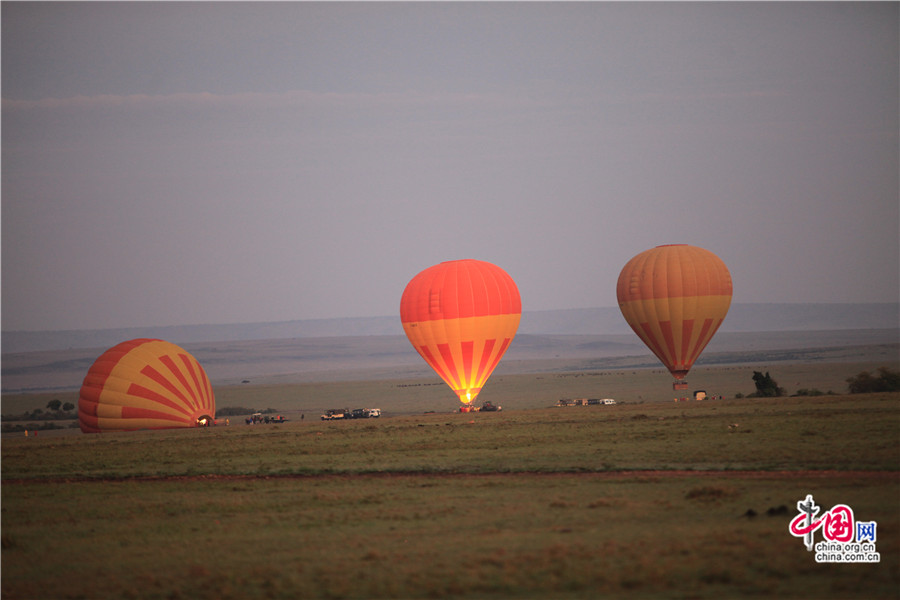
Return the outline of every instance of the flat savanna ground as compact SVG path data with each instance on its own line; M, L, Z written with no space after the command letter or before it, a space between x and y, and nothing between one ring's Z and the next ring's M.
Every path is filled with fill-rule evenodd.
M325 409L379 407L388 416L421 414L430 411L447 413L456 410L459 404L451 390L416 356L421 365L407 373L403 367L339 371L331 375L336 378L313 381L281 381L280 377L261 377L248 383L224 384L213 382L218 411L227 407L272 408L296 421L299 417L318 419ZM672 376L663 368L594 367L589 360L581 361L545 359L512 364L509 371L499 367L475 402L489 401L508 410L536 409L555 405L561 398L613 398L624 403L672 402L676 395L671 386ZM753 371L768 372L789 395L805 389L842 394L847 391L847 379L863 371L874 373L882 365L900 371L900 349L895 345L804 351L805 360L793 362L778 360L749 361L719 366L694 366L688 378L690 389L678 393L688 397L694 390L701 389L712 395L733 398L754 392ZM44 408L53 399L78 405L78 385L66 390L36 393L2 393L2 412L5 417Z
M292 416L288 424L255 426L237 425L198 429L87 435L4 436L2 447L2 594L4 598L600 598L897 598L900 587L900 393L735 400L731 385L752 392L752 368L722 368L694 373L698 385L726 400L672 403L666 375L648 371L500 376L483 398L505 405L500 413L451 413L446 390L428 380L355 382L285 386L236 386L216 390L218 406L274 407ZM877 522L878 564L819 564L787 527L808 493L824 511L840 503L851 507L857 520ZM782 386L829 389L829 376L838 382L862 370L855 364L810 374L804 365L774 365L769 369ZM384 407L386 418L322 423L317 418L320 407ZM546 408L562 397L617 397L619 405Z

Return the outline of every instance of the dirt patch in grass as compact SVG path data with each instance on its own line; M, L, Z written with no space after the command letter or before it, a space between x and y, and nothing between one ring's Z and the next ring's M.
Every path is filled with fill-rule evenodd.
M224 474L190 475L75 477L30 479L26 478L3 479L3 485L28 484L37 484L129 482L226 481L271 480L298 480L381 478L406 478L418 476L432 478L483 478L531 476L537 478L579 477L604 480L705 478L728 479L781 479L798 478L811 479L851 478L871 480L900 480L900 471L828 470L783 470L777 471L751 470L623 470L618 471L584 472L516 472L492 473L446 473L423 471L402 471L341 474ZM695 498L709 497L711 493L704 488L698 488Z

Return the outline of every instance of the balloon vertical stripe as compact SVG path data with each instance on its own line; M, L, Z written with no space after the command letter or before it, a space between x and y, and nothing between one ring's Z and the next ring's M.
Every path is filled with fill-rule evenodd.
M179 357L190 375L190 380L194 385L188 388L191 390L191 396L197 409L204 409L208 408L206 401L209 396L205 392L206 388L203 382L205 379L205 374L199 369L199 365L195 368L194 364L188 355L182 354Z
M699 335L697 336L695 344L691 351L687 355L691 364L698 358L700 353L709 341L711 337L711 331L714 331L713 327L714 319L705 319ZM715 327L717 329L722 320L719 320Z
M444 370L450 378L451 387L455 389L461 387L460 384L461 378L458 377L458 373L450 348L449 344L444 343L437 345L444 365Z
M496 343L496 339L485 339L477 373L476 378L477 381L482 382L486 379L486 373L490 373L492 369L487 369L488 363L491 357L493 348Z
M192 389L183 371L178 366L171 356L161 356L160 361L165 365L169 372L181 385L181 389L188 391ZM173 384L172 383L173 393L181 394ZM184 399L185 402L192 402L197 394L191 394L193 400ZM195 408L199 408L200 407L195 404Z
M690 349L691 335L693 330L694 320L692 319L685 319L682 324L681 346L679 355L685 357L686 361L690 359Z
M133 407L127 407L121 407L120 417L124 419L151 419L161 421L170 421L176 424L180 420L170 414L145 408Z
M463 361L463 381L472 381L472 369L474 349L474 341L461 342L461 349Z
M488 373L492 372L495 369L511 342L511 338L505 338L501 344L496 354L493 355L493 359L489 366Z
M152 403L168 407L187 416L192 413L184 406L185 402L177 402L171 399L170 397L147 388L141 385L132 383L128 389L128 395L138 399L148 400Z
M196 362L197 379L197 392L195 396L195 404L199 410L207 412L214 412L213 393L212 388L205 370ZM185 363L190 364L194 359L189 355L183 355L182 358Z
M676 356L675 343L671 321L661 321L660 325L665 343L664 354L669 361L674 361Z
M429 365L436 371L438 375L454 389L458 388L455 378L455 374L447 368L446 362L443 359L439 348L436 353L426 346L421 346L420 353Z
M164 375L149 365L140 371L141 373L166 390L172 396L176 399L180 405L192 405L192 400L190 399ZM187 388L186 382L184 382L184 388ZM181 372L176 375L181 376ZM133 383L132 387L135 387Z

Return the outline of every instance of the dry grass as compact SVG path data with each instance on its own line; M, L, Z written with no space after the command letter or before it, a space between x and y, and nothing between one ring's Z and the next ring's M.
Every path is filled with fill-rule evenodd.
M632 469L753 470L895 469L900 451L900 418L895 394L877 395L632 404L466 414L436 414L352 421L323 422L312 419L277 425L215 427L207 429L5 439L3 447L3 478L42 478L222 475L252 475L403 472L430 473L589 472Z
M630 477L613 479L582 475L495 475L454 477L408 475L391 477L357 476L219 481L70 483L62 496L56 485L15 486L18 492L4 497L3 598L588 598L600 595L714 598L741 597L894 598L897 584L897 535L878 538L884 564L844 568L815 564L800 542L786 532L790 516L764 517L766 507L790 504L812 490L822 502L848 502L860 516L879 521L879 531L897 531L897 479L886 482L864 477L729 480L724 484L696 478ZM762 515L752 519L743 516L749 507Z
M434 414L351 422L293 421L285 425L7 439L2 443L3 598L529 598L664 597L895 598L900 581L900 438L900 393L879 395L680 403L653 403L464 414ZM881 564L821 566L787 530L798 500L810 492L825 509L841 502L850 505L859 519L877 521Z

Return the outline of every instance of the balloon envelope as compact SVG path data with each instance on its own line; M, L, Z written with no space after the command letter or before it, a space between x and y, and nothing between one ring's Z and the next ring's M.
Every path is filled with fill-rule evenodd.
M468 259L440 263L421 272L412 279L403 292L400 309L402 325L412 345L424 359L453 390L465 405L474 401L515 336L521 316L521 300L516 284L504 270L488 262Z
M678 381L683 379L724 320L730 306L732 295L732 280L727 267L715 254L702 248L683 244L659 246L641 253L630 260L621 271L617 284L617 297L619 306L628 324L669 370Z
M215 416L215 400L211 385L204 370L192 355L177 345L162 340L146 339L135 339L118 344L100 355L89 369L80 391L78 409L79 425L84 433L193 427L209 424Z

